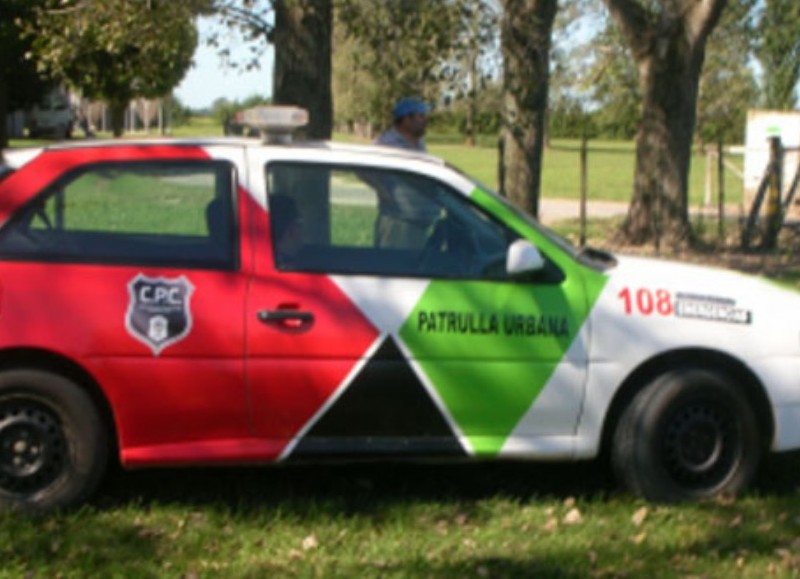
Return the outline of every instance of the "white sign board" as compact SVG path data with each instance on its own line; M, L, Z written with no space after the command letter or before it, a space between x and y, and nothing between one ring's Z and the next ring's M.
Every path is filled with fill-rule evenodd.
M783 147L796 148L800 147L800 112L752 110L748 112L746 132L744 175L744 182L745 198L748 203L753 199L764 176L770 159L770 137L780 137ZM785 189L789 187L798 167L798 152L788 152L785 156L783 185Z

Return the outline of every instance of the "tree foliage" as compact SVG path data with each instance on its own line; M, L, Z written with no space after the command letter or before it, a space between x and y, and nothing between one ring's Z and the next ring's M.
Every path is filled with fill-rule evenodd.
M336 97L336 119L340 124L370 128L374 125L386 125L390 119L389 113L393 102L404 96L415 96L444 106L434 116L444 115L447 126L457 126L467 137L468 141L479 125L487 122L482 93L491 82L498 63L490 61L497 56L499 10L496 2L489 0L341 0L337 5L334 39L334 93ZM454 123L455 116L463 120Z
M3 0L3 15L0 19L0 149L7 147L8 138L5 120L9 111L26 108L35 102L46 88L47 80L37 70L36 62L28 57L31 47L32 39L23 37L22 33L25 24L32 21L37 4L37 0Z
M797 87L800 79L800 4L797 0L764 0L763 9L758 25L759 39L757 54L763 69L764 107L783 110L793 110L797 103Z
M337 65L337 90L346 94L354 79L368 79L371 90L366 93L367 105L350 101L354 106L352 110L339 109L341 118L345 121L388 119L392 105L399 97L416 96L435 103L440 95L440 84L444 77L446 57L454 50L463 25L460 12L460 3L440 0L342 0L338 6L337 17L344 30L337 37L337 47L342 46L353 59L350 63L340 61ZM368 119L360 119L354 115L366 113Z
M28 27L28 34L34 38L32 47L43 69L77 87L86 97L107 100L112 111L112 127L116 136L121 135L124 110L130 100L137 97L154 98L167 94L181 81L190 65L198 41L194 17L204 2L174 2L167 0L47 0L37 11L33 25Z
M640 116L641 98L637 68L623 39L618 26L613 20L607 20L594 45L595 59L590 69L590 74L584 79L582 89L592 94L593 106L597 108L598 123L602 125L606 134L615 138L631 139L635 136Z
M743 143L746 125L747 111L758 104L758 87L753 69L750 65L756 40L753 17L756 0L731 0L708 41L706 56L700 81L697 118L696 141L703 143L721 141L729 143Z
M367 53L368 49L364 42L351 33L340 19L334 18L332 72L332 87L334 99L334 116L336 124L350 131L360 132L364 136L371 137L372 126L383 120L384 109L386 97L382 94L383 83L380 75L376 75L373 67L366 64L374 61L374 56Z
M493 58L499 41L498 28L500 17L499 7L486 0L461 0L459 9L461 26L455 45L448 60L451 64L445 66L445 72L451 79L446 91L456 99L465 103L464 129L467 145L474 145L476 134L480 128L482 112L480 105L482 95L491 79L491 73L487 72L486 67L491 67Z
M637 134L642 105L638 67L617 21L598 10L602 6L598 0L566 0L557 20L555 62L551 83L551 101L550 128L553 135L579 136L584 125L589 125L589 133L611 138L632 139ZM727 142L741 142L744 134L746 111L757 103L757 87L752 62L755 37L754 22L755 0L731 0L722 14L721 20L709 38L699 86L696 140L702 143L722 138Z

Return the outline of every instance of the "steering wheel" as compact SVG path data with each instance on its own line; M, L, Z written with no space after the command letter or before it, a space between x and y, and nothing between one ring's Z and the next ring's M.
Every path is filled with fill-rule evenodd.
M447 242L447 218L439 218L436 222L431 233L422 248L420 254L417 268L419 273L426 274L434 273L431 270L437 256L444 253Z
M424 246L421 253L419 264L419 273L436 273L460 276L483 277L487 265L477 237L464 223L451 217L443 217L438 220ZM431 271L436 263L444 265L444 271ZM489 256L492 262L496 261L496 256Z

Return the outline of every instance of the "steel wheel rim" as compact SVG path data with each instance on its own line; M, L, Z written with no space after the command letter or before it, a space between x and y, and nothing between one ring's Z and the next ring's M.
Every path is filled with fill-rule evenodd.
M674 411L666 422L662 431L662 456L666 470L675 481L681 485L697 491L712 490L726 481L729 477L740 453L741 439L735 418L728 408L712 401L698 401L680 407Z
M12 494L27 495L41 490L55 481L64 471L69 462L68 448L61 424L56 415L50 408L34 400L22 399L0 401L0 491Z

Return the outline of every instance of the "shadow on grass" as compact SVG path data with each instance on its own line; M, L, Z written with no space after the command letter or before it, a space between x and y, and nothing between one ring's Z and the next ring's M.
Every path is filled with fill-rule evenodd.
M321 503L335 504L338 511L354 514L376 512L396 504L436 501L444 503L460 503L495 497L503 497L523 502L545 499L564 500L570 497L600 499L621 494L608 468L600 460L575 463L492 462L444 464L381 462L337 464L306 464L244 468L193 468L126 471L118 470L109 475L93 504L102 509L113 508L130 503L147 504L175 503L191 505L214 504L231 508L289 508L301 517L309 508L317 509ZM793 495L800 487L800 452L769 456L764 462L751 493L778 496Z
M523 502L543 498L565 499L569 497L599 498L615 490L609 471L601 464L593 461L566 464L513 462L439 464L392 462L290 465L259 468L167 469L135 471L116 471L110 475L94 501L98 508L112 508L128 503L222 504L231 508L280 506L284 510L289 506L301 516L310 503L336 502L338 508L354 514L375 511L392 504L435 501L455 503L502 496Z
M800 491L800 450L790 452L773 454L766 457L762 464L756 481L754 485L754 491L761 494L782 496L794 494Z

